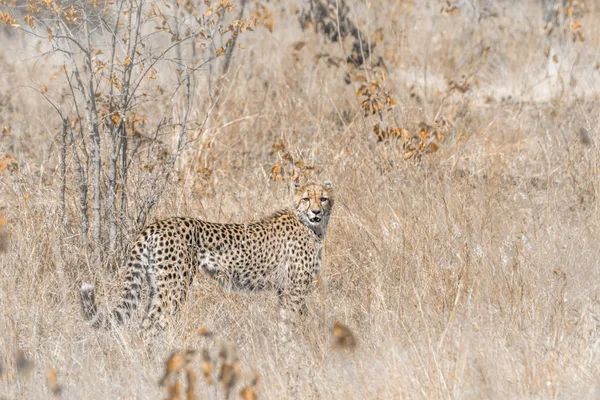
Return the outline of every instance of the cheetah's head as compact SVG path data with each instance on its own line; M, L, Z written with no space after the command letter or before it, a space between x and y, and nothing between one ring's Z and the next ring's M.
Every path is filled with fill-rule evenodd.
M330 182L326 181L323 185L311 183L303 186L296 186L294 199L297 214L303 223L321 237L325 235L326 230L329 218L334 201L333 200L332 186Z

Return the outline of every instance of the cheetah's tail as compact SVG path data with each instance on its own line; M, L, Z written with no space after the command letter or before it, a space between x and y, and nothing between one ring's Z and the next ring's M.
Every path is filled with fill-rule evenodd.
M106 326L106 317L104 313L99 312L95 300L94 285L87 283L83 283L80 288L80 292L83 310L85 317L90 323L93 327L97 329L103 326Z
M80 292L84 315L93 327L97 329L102 328L110 329L114 326L125 324L136 310L141 300L141 290L144 277L148 277L148 250L144 248L140 257L133 254L128 264L122 293L120 301L111 312L100 312L97 307L93 285L86 283L81 284Z

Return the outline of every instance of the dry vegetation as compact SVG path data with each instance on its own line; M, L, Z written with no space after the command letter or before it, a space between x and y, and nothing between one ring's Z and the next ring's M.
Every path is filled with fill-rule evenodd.
M277 303L274 294L227 293L210 280L198 279L188 303L166 331L150 345L139 340L135 327L97 333L83 321L77 291L80 281L94 281L104 307L116 298L121 272L117 267L135 233L139 208L152 190L152 174L176 151L178 130L165 128L158 137L145 130L166 110L176 120L178 98L142 103L136 111L145 118L138 132L129 132L132 144L140 146L129 168L127 210L120 222L124 245L103 253L98 264L92 245L82 246L78 183L73 156L68 156L64 217L61 210L60 119L41 94L57 95L65 84L60 72L63 54L45 52L33 38L7 26L0 41L0 251L0 398L46 398L53 394L67 398L155 398L186 393L172 374L193 374L197 398L221 398L228 389L215 383L233 377L231 397L288 398L597 398L600 394L600 221L598 217L600 110L600 9L595 2L568 2L558 25L549 33L538 1L468 2L348 1L348 18L358 26L371 53L361 67L346 64L353 38L332 42L320 31L299 26L302 3L252 0L246 6L246 16L258 18L259 26L241 36L227 73L219 75L222 57L198 71L193 82L189 133L199 137L184 148L148 221L178 214L223 222L252 220L288 204L287 179L295 173L333 181L337 198L327 241L322 275L309 303L310 312L291 345L278 342ZM175 70L160 70L157 80L167 88L175 82Z

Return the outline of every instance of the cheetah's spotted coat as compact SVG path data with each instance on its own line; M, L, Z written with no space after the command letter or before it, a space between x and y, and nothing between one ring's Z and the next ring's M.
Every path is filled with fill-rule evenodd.
M321 268L323 244L333 203L330 183L325 185L309 184L295 190L295 209L285 209L254 223L238 224L219 224L192 218L172 218L157 222L145 228L138 237L133 247L127 264L126 279L120 302L108 316L97 310L92 285L82 284L81 293L85 316L95 327L110 326L114 323L122 324L129 319L140 303L143 280L146 279L150 289L146 316L142 323L142 329L163 329L167 323L166 315L175 313L185 299L197 270L215 279L225 288L250 291L272 289L278 293L281 314L285 320L305 310L305 299L311 283Z

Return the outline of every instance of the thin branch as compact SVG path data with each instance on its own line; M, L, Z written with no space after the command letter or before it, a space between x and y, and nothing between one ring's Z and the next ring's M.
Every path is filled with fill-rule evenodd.
M184 117L180 127L180 131L178 137L176 150L172 158L167 164L167 171L163 180L159 187L142 206L138 215L137 222L138 228L144 227L148 214L161 196L168 182L176 162L183 147L183 140L186 135L191 102L191 74L189 68L186 72L186 76L185 80L186 84L186 105L184 113ZM153 182L154 188L158 182L158 177Z

